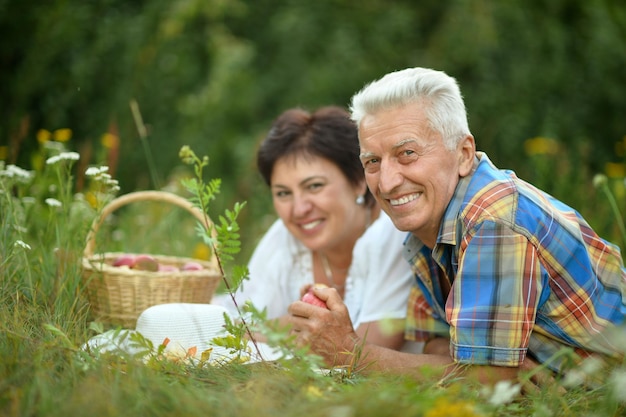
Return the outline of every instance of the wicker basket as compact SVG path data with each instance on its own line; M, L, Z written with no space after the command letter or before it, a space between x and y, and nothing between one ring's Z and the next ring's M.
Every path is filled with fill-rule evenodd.
M171 303L209 303L222 278L214 255L210 262L189 258L155 255L150 255L161 265L171 265L179 267L189 261L196 261L204 266L203 270L164 272L160 270L156 272L117 267L112 266L112 261L123 253L114 252L94 254L95 237L105 218L118 208L133 202L153 200L173 204L187 210L203 224L208 227L210 221L202 212L185 199L172 193L157 191L142 191L127 194L115 199L105 206L100 216L95 219L88 235L82 261L82 278L86 289L91 311L98 321L112 325L120 325L127 328L134 328L139 314L152 305Z

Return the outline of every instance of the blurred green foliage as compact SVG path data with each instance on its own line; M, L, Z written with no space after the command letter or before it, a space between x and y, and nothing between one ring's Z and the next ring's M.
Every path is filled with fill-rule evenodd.
M381 0L318 0L310 2L295 0L154 0L148 1L0 0L0 146L4 146L6 161L28 168L38 147L36 131L69 128L73 133L70 146L91 163L109 163L124 193L140 189L161 188L181 174L178 151L185 143L210 157L209 176L223 179L219 211L237 201L249 201L240 222L244 234L244 254L252 249L245 240L257 238L273 217L267 190L255 171L254 158L257 144L279 112L294 106L310 108L328 104L348 105L352 93L387 72L411 66L425 66L443 70L460 80L477 145L500 167L508 167L589 215L597 206L589 202L591 177L609 162L623 162L624 156L614 148L626 134L626 4L620 0L513 0L501 2L484 0L399 0L392 2ZM148 164L128 103L136 99L147 128L147 138L159 176L156 184L150 178ZM523 143L536 136L555 139L559 151L546 157L526 154ZM107 132L121 139L118 157L103 149L101 138Z

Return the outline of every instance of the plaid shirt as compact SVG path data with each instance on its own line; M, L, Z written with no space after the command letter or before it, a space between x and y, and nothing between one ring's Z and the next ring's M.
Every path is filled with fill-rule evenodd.
M624 322L626 313L626 275L619 248L601 239L577 212L515 176L511 171L498 170L484 153L479 153L474 173L460 181L444 216L436 244L432 251L410 234L405 243L405 257L411 264L417 279L409 298L406 337L412 340L424 340L435 335L442 335L451 339L451 355L457 363L519 367L527 352L542 363L566 345L584 358L595 352L618 357L617 350L605 335L605 329ZM562 364L553 361L547 365L558 371Z

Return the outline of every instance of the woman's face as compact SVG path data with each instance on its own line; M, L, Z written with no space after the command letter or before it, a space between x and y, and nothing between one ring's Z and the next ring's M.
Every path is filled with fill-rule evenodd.
M338 249L347 242L354 243L355 219L361 218L357 214L364 208L355 203L357 196L365 192L365 182L357 187L351 184L338 167L327 159L308 155L306 156L292 156L280 158L274 165L271 178L271 186L274 208L290 232L309 249L326 251Z

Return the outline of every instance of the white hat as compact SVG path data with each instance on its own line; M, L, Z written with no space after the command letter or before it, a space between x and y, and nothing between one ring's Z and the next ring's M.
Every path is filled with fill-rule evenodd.
M210 351L209 361L228 361L237 355L230 349L213 344L212 340L217 337L226 335L224 314L229 314L224 307L212 304L178 303L153 305L142 312L137 320L135 332L140 333L145 339L150 340L155 348L163 344L168 340L164 353L166 356L182 358L189 357L200 359L203 352ZM119 340L120 332L109 331L90 340L88 344L92 349L96 348L101 351L121 350L131 354L136 353L128 342L129 336L125 336L126 343L121 343L113 338L117 335ZM254 348L248 350L248 362L256 362L262 360L274 360L280 357L279 352L262 343L257 343L262 357L260 357Z

